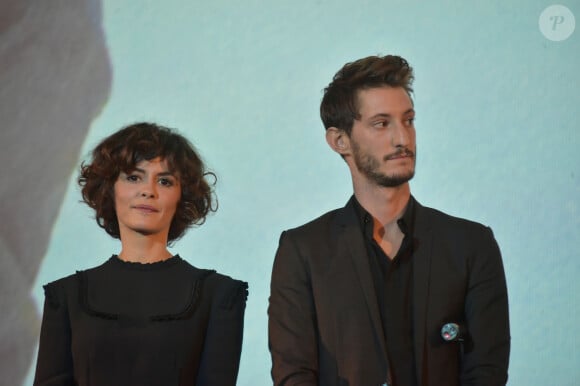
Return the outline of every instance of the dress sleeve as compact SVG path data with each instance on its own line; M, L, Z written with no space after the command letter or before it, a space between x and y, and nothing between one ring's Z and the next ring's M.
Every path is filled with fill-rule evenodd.
M196 386L235 386L237 378L242 347L244 318L248 287L247 283L228 278L223 285L218 285L212 306L204 341L204 345L199 368Z
M68 309L63 287L58 281L44 286L45 294L44 310L40 335L39 347L34 386L74 386L72 355L71 350L71 331L68 313Z
M465 303L465 315L469 338L464 347L461 376L461 384L465 386L503 386L507 383L510 346L510 336L507 287L500 250L493 236L491 229L486 228L484 232L480 232L481 237L478 244L479 248L478 253L470 263L468 290Z
M290 233L284 232L281 236L273 267L271 282L271 289L268 312L269 344L272 360L272 377L275 385L310 385L314 386L318 384L318 348L316 318L312 293L309 269Z

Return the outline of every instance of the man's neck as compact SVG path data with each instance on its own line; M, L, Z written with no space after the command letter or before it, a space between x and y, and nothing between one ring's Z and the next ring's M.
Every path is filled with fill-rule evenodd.
M408 182L397 187L382 187L365 185L361 186L354 183L354 195L363 208L369 212L377 221L385 227L395 223L403 214L410 197L410 187Z
M373 216L373 238L377 244L384 252L389 259L394 259L398 252L403 241L404 235L397 222L403 215L408 202L410 198L410 188L408 182L400 186L391 188L363 185L363 187L355 185L355 196L362 207Z

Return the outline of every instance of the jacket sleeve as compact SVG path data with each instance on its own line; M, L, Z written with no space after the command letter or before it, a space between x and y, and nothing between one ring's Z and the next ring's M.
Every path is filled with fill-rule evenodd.
M245 309L248 291L248 285L244 282L228 278L226 282L218 286L213 302L204 341L196 385L201 386L235 386L238 374L242 345Z
M510 336L507 289L505 275L500 251L490 228L486 228L477 241L478 251L469 264L468 270L469 274L467 293L465 301L465 318L469 336L464 345L460 378L462 386L503 386L507 383L510 346Z
M64 289L58 281L44 286L45 294L44 310L40 335L39 347L35 377L34 386L74 386L73 365L71 347L71 331L68 313L68 309Z
M315 311L309 271L307 265L291 237L290 233L284 232L281 236L273 267L268 313L269 317L269 347L272 358L272 377L275 385L318 385L318 348Z

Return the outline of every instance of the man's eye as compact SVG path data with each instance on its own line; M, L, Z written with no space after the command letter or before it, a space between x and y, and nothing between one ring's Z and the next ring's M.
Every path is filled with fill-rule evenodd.
M378 121L374 123L373 124L374 127L379 127L379 128L388 126L388 121Z

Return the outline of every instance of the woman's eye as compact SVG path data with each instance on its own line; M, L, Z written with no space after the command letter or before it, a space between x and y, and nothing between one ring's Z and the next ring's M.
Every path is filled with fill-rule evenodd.
M173 186L174 184L172 180L167 178L161 178L159 181L160 184L164 186Z
M126 178L128 181L135 182L139 180L139 177L137 175L129 174L131 175L127 175Z

